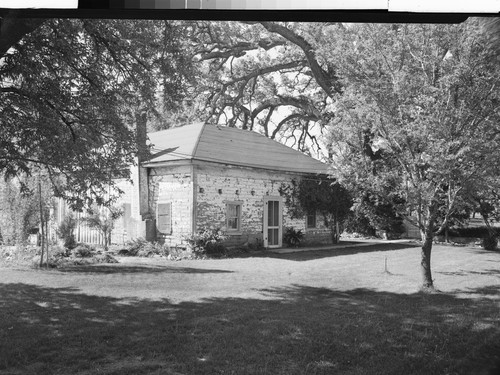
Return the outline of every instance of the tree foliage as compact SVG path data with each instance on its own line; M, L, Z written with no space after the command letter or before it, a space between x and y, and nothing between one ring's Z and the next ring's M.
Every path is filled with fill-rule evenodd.
M425 287L433 287L430 266L430 256L434 234L444 228L471 194L486 193L497 180L500 164L499 146L500 94L499 90L500 68L488 52L487 43L475 20L459 25L354 25L345 30L342 55L332 50L331 58L338 62L346 89L337 104L337 116L330 134L332 159L339 179L389 202L401 202L394 206L400 215L419 227L422 233L422 263Z
M302 151L317 150L322 147L317 137L333 115L330 106L341 89L335 68L316 51L324 38L324 25L318 23L234 22L197 21L186 23L186 34L191 42L189 50L198 73L192 99L187 106L193 114L198 108L198 117L202 120L259 132L273 139L284 142Z
M397 212L394 206L394 203L369 192L360 192L360 195L353 206L352 215L349 221L352 230L363 234L372 235L379 235L377 231L385 232L386 238L399 238L405 231L403 223L403 219Z
M34 229L39 229L40 225L40 204L42 207L43 218L46 223L48 221L53 203L50 186L50 182L46 176L40 176L38 175L30 178L22 177L21 181L13 180L0 181L0 230L3 240L6 244L15 244L19 246L25 246L29 238L30 231ZM40 180L42 195L37 191Z
M58 237L62 240L64 248L72 250L77 244L75 236L75 230L78 224L77 220L71 212L66 215L57 228Z
M329 228L331 233L333 242L337 243L340 237L340 230L339 226L343 223L349 214L353 202L350 193L342 185L335 181L326 178L316 179L309 179L305 178L298 181L293 180L290 185L283 184L280 188L280 194L284 196L286 205L292 218L301 218L310 213L318 213L322 216L325 226Z
M182 57L181 49L176 43L176 27L167 22L140 20L87 20L49 19L16 43L5 53L0 61L0 170L9 178L32 174L36 168L44 169L52 181L56 195L64 197L77 209L94 203L109 204L118 192L112 179L116 177L128 177L128 165L133 163L137 148L135 121L138 113L154 113L160 98L165 108L172 108L183 96L182 89L189 64Z

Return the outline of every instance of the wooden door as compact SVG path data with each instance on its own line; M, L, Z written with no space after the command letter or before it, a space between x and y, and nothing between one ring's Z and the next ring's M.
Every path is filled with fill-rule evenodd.
M269 248L277 248L282 246L282 201L281 197L266 196L264 199L263 231L264 243L264 247Z

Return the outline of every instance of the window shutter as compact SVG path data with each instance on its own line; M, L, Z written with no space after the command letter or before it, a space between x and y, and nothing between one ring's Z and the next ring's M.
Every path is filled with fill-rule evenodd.
M167 235L172 233L171 207L171 203L158 203L157 208L157 228L159 232L163 234L167 234Z
M131 204L129 203L123 203L123 216L122 214L123 226L125 230L126 228L131 216Z

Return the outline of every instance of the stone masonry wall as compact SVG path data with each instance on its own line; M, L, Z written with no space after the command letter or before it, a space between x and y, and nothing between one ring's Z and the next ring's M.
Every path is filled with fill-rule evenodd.
M149 179L150 197L150 210L156 219L157 203L172 203L172 233L164 236L157 231L157 239L171 246L185 246L185 237L191 235L193 230L193 216L196 221L195 232L206 228L219 228L226 229L226 202L241 202L242 207L241 218L241 231L231 234L226 241L226 246L234 246L246 244L263 244L263 218L264 196L280 197L279 190L283 183L290 184L291 180L301 178L295 174L229 166L223 166L213 164L187 165L156 168L151 171ZM112 235L112 242L121 244L129 240L144 236L144 223L139 212L137 184L124 180L117 183L124 193L116 205L122 207L128 204L126 214L117 220ZM330 233L324 226L322 217L318 215L316 228L306 228L306 218L291 219L287 207L283 203L283 228L292 227L303 232L305 236L303 244L331 243ZM193 180L193 168L195 169Z
M242 207L241 218L241 231L231 234L226 242L228 246L257 243L262 243L264 196L271 196L280 197L279 190L283 183L290 184L291 180L301 178L297 175L288 173L229 166L223 167L211 165L197 165L196 170L196 231L206 228L219 228L226 229L226 202L241 202ZM329 241L329 231L324 228L322 220L318 217L318 227L314 229L306 229L306 218L291 219L287 207L283 203L283 227L292 227L305 233L304 243L324 243Z
M187 165L185 166L177 166L158 168L154 169L150 175L150 208L156 218L157 203L171 203L171 211L172 233L168 235L163 235L157 232L158 239L171 246L182 245L185 243L185 237L192 234L193 200L193 190L192 167Z

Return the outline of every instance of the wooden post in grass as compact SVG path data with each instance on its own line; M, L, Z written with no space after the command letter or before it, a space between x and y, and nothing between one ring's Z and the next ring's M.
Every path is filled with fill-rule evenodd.
M42 199L41 184L40 173L38 176L38 182L39 204L40 223L41 233L41 248L40 265L40 269L43 265L44 252L45 242L45 230L44 226L43 209ZM48 264L48 260L47 258L47 262Z

